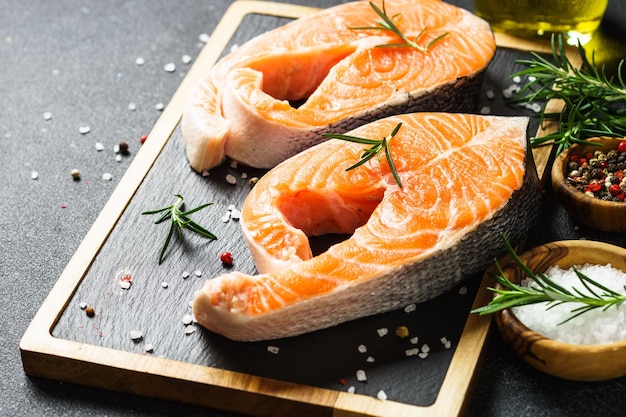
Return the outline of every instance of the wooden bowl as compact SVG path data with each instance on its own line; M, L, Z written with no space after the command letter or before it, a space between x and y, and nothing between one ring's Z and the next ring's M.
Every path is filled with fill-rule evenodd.
M530 365L543 372L560 378L581 381L596 381L610 379L626 375L626 340L610 344L598 345L578 345L565 343L548 338L531 330L518 320L508 308L495 314L495 322L504 339L515 353ZM605 243L583 240L575 241L559 241L536 247L520 255L523 262L534 272L544 272L556 264L563 269L569 269L572 265L595 264L610 264L615 268L626 271L626 249ZM511 282L518 283L526 276L516 263L512 261L502 266L505 274Z
M601 144L599 146L576 144L569 147L557 156L552 167L551 176L552 185L557 198L574 219L595 229L612 232L626 232L626 202L620 202L606 201L586 195L567 182L570 155L578 155L599 150L606 152L612 149L616 149L619 142L625 140L622 138L599 137L588 140Z

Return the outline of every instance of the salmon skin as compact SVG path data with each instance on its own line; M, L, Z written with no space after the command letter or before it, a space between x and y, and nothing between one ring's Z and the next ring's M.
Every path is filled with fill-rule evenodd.
M315 146L285 161L264 175L248 195L242 209L241 226L259 273L255 276L234 272L207 280L195 294L192 313L203 327L235 340L248 341L288 337L324 328L357 318L397 309L412 303L432 299L480 271L505 251L500 232L515 244L523 238L536 219L541 195L533 160L527 146L527 118L444 113L417 113L388 117L357 128L350 135L368 138L384 138L401 122L401 128L388 144L402 187L395 180L385 157L372 159L353 170L345 170L359 160L365 145L333 139ZM312 255L307 237L330 233L352 234L349 238L332 246L317 256Z
M417 37L420 48L404 47L377 47L386 44L402 42L398 36L390 31L355 29L364 26L373 26L380 18L367 1L352 2L322 10L254 38L220 60L194 88L183 112L182 134L189 163L198 173L208 170L230 158L242 164L259 168L270 168L287 158L323 140L322 132L345 132L365 123L390 115L422 111L473 112L483 71L493 58L496 46L490 27L486 22L465 10L438 0L386 0L386 13L403 33L411 40Z

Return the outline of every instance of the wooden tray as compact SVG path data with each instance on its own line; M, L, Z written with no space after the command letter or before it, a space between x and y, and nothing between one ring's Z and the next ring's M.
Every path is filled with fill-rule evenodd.
M225 164L204 177L193 172L186 163L179 125L185 101L192 87L219 58L234 45L316 9L308 7L256 1L238 1L230 7L135 158L113 194L26 331L19 345L26 374L254 415L299 416L460 416L479 363L491 318L469 315L469 310L488 302L487 283L478 276L436 299L409 309L367 318L294 338L258 343L236 343L182 321L190 311L188 303L204 279L224 272L218 256L224 249L234 253L236 269L253 274L255 268L245 246L236 220L221 221L231 204L239 208L249 189L245 176L260 175L264 172ZM155 261L168 227L153 225L153 219L139 213L172 203L177 192L184 195L189 208L211 200L214 204L193 217L218 235L218 241L209 241L187 234L183 249L179 242L172 242L162 266ZM546 44L521 44L516 39L499 36L497 40L502 49L493 66L504 74L510 74L517 49L545 50ZM535 151L541 176L546 167L550 149ZM489 102L500 114L519 114L519 110ZM395 336L395 328L406 325L411 335L404 339ZM120 287L120 277L125 274L133 277L130 289ZM80 307L81 302L93 307L97 315L89 318ZM134 329L142 332L143 338L136 342L129 336ZM239 182L233 186L223 179L230 172ZM364 371L368 381L360 381L355 374ZM485 81L497 88L497 79ZM388 399L376 398L382 390ZM387 329L388 335L380 336L380 329ZM416 347L422 355L414 355Z

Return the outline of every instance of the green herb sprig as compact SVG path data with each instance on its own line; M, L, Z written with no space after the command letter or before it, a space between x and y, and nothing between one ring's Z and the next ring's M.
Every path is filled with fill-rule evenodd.
M374 157L377 156L380 163L381 153L384 149L387 161L396 182L402 189L402 183L392 158L389 146L390 140L397 134L403 123L398 123L390 134L379 140L359 137L341 134L329 133L322 134L323 137L328 138L338 139L355 143L370 145L372 146L365 149L360 157L359 161L347 168L346 172L362 165Z
M542 125L546 120L554 120L558 122L558 131L543 136L531 138L531 146L537 146L551 141L558 145L557 154L574 143L589 143L586 139L597 136L609 136L618 137L626 135L626 85L620 73L625 60L619 61L617 80L607 75L604 67L597 69L593 52L590 62L587 58L583 47L579 42L578 49L583 65L578 68L568 59L562 37L553 36L551 42L553 62L533 52L532 59L516 61L528 68L515 73L510 77L523 76L532 77L528 83L523 86L514 101L520 103L529 103L537 101L545 101L540 116ZM546 112L547 102L554 99L560 99L564 104L561 112Z
M409 39L396 25L393 20L401 14L397 13L390 18L387 14L384 0L382 2L382 10L372 2L368 2L372 8L382 20L375 20L375 25L371 26L367 26L351 27L352 30L382 30L392 32L402 40L402 42L377 45L377 47L412 47L426 53L430 48L430 47L448 34L447 32L430 41L425 48L417 43L419 39L423 34L426 29L425 27L413 40Z
M508 308L538 303L547 302L546 310L565 303L581 303L584 305L571 309L571 315L558 324L565 323L589 311L600 308L604 311L612 306L619 307L626 299L626 294L621 294L602 285L581 272L574 265L572 268L588 294L576 288L566 289L542 273L535 274L519 257L508 241L503 237L508 253L514 261L536 285L526 287L512 283L507 277L496 259L497 274L489 273L504 289L487 288L498 295L487 305L471 311L483 315L494 313Z
M189 218L188 216L205 208L214 203L206 203L187 211L181 211L184 197L176 193L177 200L174 204L155 210L147 211L140 213L143 215L148 215L161 213L161 216L153 223L159 224L169 219L171 221L169 230L167 236L159 254L158 260L158 264L161 264L168 246L175 231L182 242L183 238L182 230L187 229L203 237L214 240L218 238L215 235Z

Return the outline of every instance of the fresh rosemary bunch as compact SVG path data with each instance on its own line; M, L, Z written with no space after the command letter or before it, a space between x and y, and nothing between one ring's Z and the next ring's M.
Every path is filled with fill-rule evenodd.
M534 281L533 285L526 287L513 283L507 278L496 259L496 265L498 270L497 274L489 273L504 289L487 288L498 295L487 305L473 310L472 313L477 313L481 315L489 314L512 307L547 302L546 310L565 303L582 303L582 305L571 309L571 315L558 324L565 323L586 312L600 308L604 311L612 306L619 307L626 299L626 294L620 294L600 284L581 272L575 266L571 267L588 293L582 291L577 288L567 289L558 284L542 273L535 273L528 268L518 256L507 240L503 238L509 254L517 265Z
M349 29L358 30L382 30L392 32L402 40L402 42L377 45L377 47L411 47L424 52L428 51L432 45L448 34L447 32L430 41L426 47L420 46L417 42L424 32L426 28L425 28L416 36L414 40L409 39L396 25L393 20L400 15L398 13L390 17L387 14L384 0L382 2L382 10L372 2L368 2L372 8L382 20L376 20L375 25L369 26L352 27Z
M205 208L214 203L206 203L188 211L181 211L184 197L176 193L177 201L173 204L166 207L154 210L142 212L141 215L146 215L162 213L161 216L153 223L157 224L161 223L168 219L171 221L169 231L159 254L158 261L159 266L162 262L165 253L175 230L181 242L183 238L182 230L187 229L203 237L211 239L218 239L215 235L189 218L188 216Z
M547 120L558 121L559 130L540 137L531 138L531 146L537 146L549 141L558 145L557 154L574 143L587 143L586 139L596 136L626 136L626 85L620 73L625 60L619 62L617 74L617 80L607 75L604 67L600 70L596 65L593 52L589 62L583 47L579 42L578 49L582 62L581 68L575 67L567 57L563 40L560 35L557 37L553 36L551 42L553 62L533 52L532 59L516 61L527 67L511 76L527 76L530 80L521 89L514 101L520 103L529 103L537 101L545 101L540 115L541 123ZM546 104L553 99L563 100L562 112L546 112Z
M389 146L390 140L397 134L403 123L398 123L389 135L379 140L359 137L341 134L329 133L322 134L323 137L328 138L338 139L351 142L371 145L371 147L365 149L362 154L359 161L347 168L346 172L362 165L377 155L379 162L383 148L385 152L386 159L396 182L402 189L402 183L392 158Z

